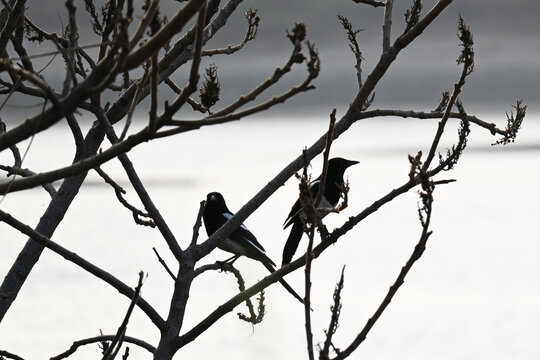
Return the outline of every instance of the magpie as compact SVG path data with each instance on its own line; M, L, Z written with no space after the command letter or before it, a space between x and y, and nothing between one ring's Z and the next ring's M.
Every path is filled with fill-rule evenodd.
M242 224L217 246L221 249L235 255L225 261L232 263L242 255L260 262L272 273L275 272L275 263L267 256L264 248L257 240L255 236ZM207 195L205 207L203 213L203 218L207 234L210 236L226 223L234 215L228 208L222 195L218 192L212 192ZM284 279L279 279L280 283L297 299L303 304L303 300Z
M349 167L358 163L357 161L337 157L329 160L324 192L318 208L324 208L329 210L334 209L338 203L342 193L344 182L343 178L345 170ZM283 266L291 262L293 256L296 251L303 234L302 211L302 207L299 198L294 204L283 226L284 230L292 224L291 230L283 250L282 265ZM315 199L317 196L321 179L321 175L309 184L312 198Z

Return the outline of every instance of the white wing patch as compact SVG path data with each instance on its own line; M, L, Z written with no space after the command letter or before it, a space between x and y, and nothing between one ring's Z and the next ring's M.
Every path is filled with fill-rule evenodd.
M224 217L228 220L227 221L231 219L233 216L233 214L227 213L223 213ZM240 227L248 231L250 231L245 226L244 224L240 224Z
M258 246L258 245L254 243L250 240L246 238L244 238L248 243L252 245L253 248L257 249L260 253L265 254L265 251ZM228 220L230 220L233 216L233 214L229 213L223 213L223 216ZM241 223L240 227L249 232L249 231L245 225Z

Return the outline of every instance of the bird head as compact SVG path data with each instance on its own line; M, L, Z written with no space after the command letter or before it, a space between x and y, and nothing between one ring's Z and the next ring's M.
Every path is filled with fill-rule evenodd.
M225 206L225 202L224 198L221 193L217 192L212 192L207 195L206 203L207 205L212 204L214 205Z
M351 166L359 163L359 161L351 160L344 159L344 158L337 157L329 160L328 167L329 165L329 173L332 172L343 175L344 171L349 167Z

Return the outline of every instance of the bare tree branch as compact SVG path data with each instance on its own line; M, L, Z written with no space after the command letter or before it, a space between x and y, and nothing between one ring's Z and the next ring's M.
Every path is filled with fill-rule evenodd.
M398 37L390 48L382 54L377 64L372 72L367 78L351 105L350 111L360 113L362 110L366 101L378 82L395 59L400 51L407 46L417 37L422 33L425 28L431 24L435 19L453 0L439 0L431 10L413 27L407 32ZM342 124L348 128L347 123ZM341 134L341 130L337 132Z
M120 348L124 340L127 329L128 323L134 308L140 298L140 294L143 283L144 276L144 272L140 271L139 274L139 278L138 283L132 296L130 304L123 320L116 334L109 345L109 346L103 355L103 360L110 360L114 359Z
M384 1L370 0L351 0L356 3L360 3L370 5L374 7L378 7L385 6L385 2Z
M15 174L23 177L34 176L36 173L28 169L20 168L20 167L0 165L0 169L6 171L8 176L12 174ZM52 198L56 193L56 190L52 184L50 183L46 183L42 185L43 187L49 194Z
M0 53L3 53L6 48L8 42L17 24L19 17L23 16L25 3L25 0L10 0L8 6L9 4L9 9L6 7L2 13L2 27L0 35Z
M176 238L170 229L166 222L148 194L132 163L125 153L121 153L118 157L130 181L138 195L146 210L152 219L154 223L158 228L174 256L178 259L180 258L181 249ZM112 148L120 144L112 126L108 120L107 116L103 111L96 109L95 114L105 129L108 138L112 145ZM147 131L147 127L143 132L150 136ZM132 137L130 136L126 141Z
M89 262L78 255L68 250L19 221L4 211L0 210L0 221L4 222L27 236L33 240L54 252L110 285L122 294L129 297L133 297L134 290L107 272ZM136 304L150 319L154 323L158 329L162 329L164 325L164 321L152 306L148 304L142 297Z
M450 113L465 82L466 77L472 72L474 65L474 55L472 39L472 35L461 17L460 19L459 28L463 49L461 54L458 59L458 63L463 63L463 69L459 81L454 84L454 91L450 97L443 117L439 123L436 135L423 166L424 173L430 165L443 132ZM462 37L471 37L467 40L463 41ZM470 40L470 43L466 42Z
M103 335L95 337L79 340L74 342L69 349L64 352L60 354L50 358L50 360L59 360L64 359L75 353L81 346L98 343L105 341L112 341L116 335ZM155 347L142 340L129 336L125 336L123 340L125 342L134 344L146 350L152 354L155 352Z
M393 4L394 0L386 0L385 3L384 21L383 26L383 52L388 50L390 46L391 38L392 15Z
M304 306L305 326L306 338L308 357L310 360L314 360L314 353L313 338L311 316L311 273L312 255L312 251L315 231L315 227L313 224L307 232L308 234L308 244L306 254L305 277L305 287Z
M326 140L325 149L323 155L323 166L321 175L321 179L319 185L319 190L315 199L314 204L315 208L318 208L324 194L324 188L325 190L328 168L328 162L330 153L330 149L333 139L333 133L336 120L336 109L334 108L330 115L330 119L329 128L326 136Z
M155 227L155 224L150 217L150 215L138 209L132 205L126 200L124 199L123 195L127 192L104 172L100 167L96 167L94 170L103 178L105 182L111 186L114 190L117 198L122 205L132 212L133 217L136 223L144 226ZM140 218L150 218L149 220L144 220Z
M344 350L339 353L333 360L340 360L345 359L350 356L355 349L364 341L372 327L377 321L391 301L394 296L404 282L406 276L414 264L422 255L426 248L426 242L432 233L429 228L432 210L433 197L432 196L433 188L431 185L423 189L425 192L421 194L423 202L423 208L418 211L426 213L424 218L421 214L422 232L419 241L415 247L413 252L407 262L402 268L398 276L390 288L386 296L370 319L369 319L360 333L356 337L352 343Z
M202 217L204 210L205 205L205 201L204 200L200 202L200 205L199 210L196 221L193 227L193 233L191 243L191 245L196 245L198 237L199 237L199 230L201 226L202 222Z
M248 29L244 38L242 42L234 46L230 45L225 48L214 49L210 50L202 50L202 56L208 56L210 57L215 55L222 54L230 55L240 50L251 40L255 39L257 32L260 18L257 14L257 10L250 9L245 12L245 16L248 22Z
M123 70L129 70L135 68L143 63L147 59L157 52L176 34L181 31L184 25L198 12L202 5L207 2L204 0L190 0L186 5L179 10L175 16L171 18L169 22L162 27L151 39L134 51L129 54L123 65Z
M362 86L362 70L361 66L363 58L356 37L359 32L364 29L360 29L354 30L349 20L345 16L338 15L338 18L347 32L348 42L349 40L349 46L355 57L356 61L355 66L357 77L358 87L361 88Z
M4 358L7 358L15 360L23 360L25 359L15 354L9 352L5 350L0 350L0 356Z
M171 277L174 281L176 281L176 277L172 271L170 269L166 263L161 257L155 247L152 248L159 261L165 269L166 271Z
M319 359L322 360L327 360L330 358L329 353L331 345L335 348L332 341L333 336L336 332L339 325L339 319L341 311L342 306L341 299L341 292L344 287L344 274L345 266L343 266L340 279L335 289L333 294L334 304L330 308L332 313L328 330L325 331L326 337L323 348L320 350Z

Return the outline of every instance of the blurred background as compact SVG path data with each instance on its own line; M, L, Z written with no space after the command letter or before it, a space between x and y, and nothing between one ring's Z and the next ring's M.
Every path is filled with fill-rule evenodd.
M537 218L540 214L540 127L539 114L540 2L530 0L502 1L456 0L415 43L401 53L379 85L371 109L434 110L444 90L451 90L461 71L455 62L460 50L456 34L459 14L469 23L475 39L475 72L467 79L461 98L468 112L504 128L506 113L519 98L530 107L522 129L514 145L492 147L495 140L487 131L473 126L468 148L456 169L438 178L459 180L436 189L432 227L434 232L425 253L367 339L351 358L380 359L536 359L540 354L540 282L540 231ZM381 53L382 9L346 1L254 1L244 1L219 35L206 48L222 47L242 41L246 27L243 12L254 7L262 18L257 38L236 55L204 59L204 65L216 63L223 91L216 110L253 88L286 62L291 48L285 32L297 22L307 23L308 38L318 46L322 69L314 90L301 94L281 106L243 120L144 144L129 153L160 211L184 247L188 244L199 205L209 191L222 191L232 212L237 210L305 148L325 133L332 107L342 116L358 90L353 57L337 15L346 15L355 28L362 28L357 37L364 57L363 74L367 76ZM371 316L414 248L422 231L417 216L418 195L412 191L368 218L313 264L313 330L316 344L324 342L324 330L328 326L334 286L346 264L343 312L334 345L345 348ZM49 357L66 350L74 340L117 331L129 302L121 295L58 256L46 250L0 327L0 347L28 359ZM113 190L92 172L52 239L135 287L139 269L148 273L142 295L165 317L173 284L151 251L155 247L175 271L175 262L157 231L134 225L130 214L116 201ZM438 121L388 118L360 121L333 144L333 154L362 162L346 171L351 184L349 207L341 214L326 217L330 230L406 181L409 166L406 155L429 149ZM229 358L287 359L305 357L303 308L279 285L266 290L266 320L253 327L237 319L235 312L244 310L243 304L219 321L214 327L179 352L180 356L200 359ZM288 232L280 228L297 194L297 181L293 178L245 222L259 239L277 263ZM60 124L20 146L29 149L24 165L35 171L44 171L69 164L74 154L68 128ZM238 291L233 276L217 273L200 276L193 285L184 333ZM0 208L34 227L48 204L48 195L40 189L4 196ZM40 2L27 0L28 16L48 31L62 32L66 11L61 1ZM27 239L2 223L0 227L0 273L3 278ZM0 115L10 127L39 111L35 99L11 98ZM135 312L127 333L156 344L159 334L141 312ZM266 276L263 266L242 258L236 263L250 284ZM137 204L136 197L119 165L114 161L103 168L128 191L128 198ZM408 1L395 1L392 38L402 33ZM305 70L299 66L267 95L271 97L304 79ZM61 89L63 64L59 58L44 70L43 76ZM457 140L457 121L450 122L440 148L442 153ZM94 344L77 354L76 359L93 359L100 355ZM286 278L302 294L303 271L299 271ZM144 102L133 131L145 125L147 113ZM87 26L81 33L81 44L97 41ZM177 2L163 2L162 14L174 14ZM316 158L311 169L315 178L321 172L321 158ZM229 256L217 249L206 262L224 259ZM83 2L78 2L81 30L86 23ZM81 127L88 129L93 119L81 113ZM132 346L133 358L151 358ZM180 85L187 77L182 71L172 77ZM0 163L11 163L10 153L1 153ZM45 44L32 50L35 54L51 50ZM36 64L46 65L52 57L36 58ZM424 1L424 15L435 1ZM172 95L163 87L163 101ZM181 115L191 119L196 115L186 112Z

